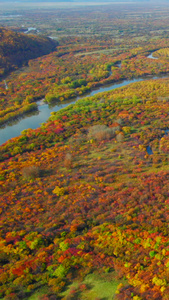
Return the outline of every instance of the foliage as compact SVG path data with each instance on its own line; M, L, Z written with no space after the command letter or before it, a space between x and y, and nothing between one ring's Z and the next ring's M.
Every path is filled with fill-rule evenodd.
M18 295L18 284L21 290L34 290L37 284L48 286L48 293L53 293L59 296L67 282L78 277L83 279L85 275L96 270L101 273L114 270L118 280L126 276L129 285L119 288L118 300L120 295L133 294L133 299L148 299L148 292L153 299L167 295L168 275L168 185L169 181L168 164L168 135L164 133L168 123L168 101L162 101L157 99L156 95L163 96L168 87L168 81L159 80L139 83L111 92L80 100L73 106L68 107L52 115L50 120L39 129L24 131L21 136L10 141L1 147L1 157L2 161L0 166L1 184L1 266L1 292L4 296L12 289ZM153 155L147 155L146 148L149 143L153 149ZM139 86L138 100L133 103L133 97ZM149 90L154 85L156 93L151 98ZM118 139L121 133L124 139ZM17 153L13 150L18 147ZM142 97L147 100L142 102Z
M102 287L109 288L112 295L119 282L115 299L153 300L169 298L169 195L168 191L169 181L169 140L168 135L169 113L169 79L161 79L138 82L119 89L78 100L75 104L52 114L49 120L36 130L30 129L24 130L21 135L8 141L0 147L0 195L1 199L0 214L0 297L6 299L22 299L30 297L38 297L40 291L40 299L53 299L87 297L91 300L98 296L102 281L100 277L107 281ZM107 37L62 37L56 51L46 56L29 61L29 72L17 74L13 73L7 81L8 91L1 82L1 123L15 116L40 97L45 96L48 102L64 100L106 83L122 79L168 72L169 65L164 51L160 51L160 58L156 61L146 56L153 50L168 48L168 38L154 38L140 42L131 35L133 40L125 38L116 42ZM115 280L115 286L110 289L110 279ZM115 17L115 21L122 29L125 22L120 24ZM113 46L114 51L104 53L99 50L111 50ZM121 43L129 48L120 48ZM148 146L152 150L150 155L147 150ZM128 23L127 30L132 31Z

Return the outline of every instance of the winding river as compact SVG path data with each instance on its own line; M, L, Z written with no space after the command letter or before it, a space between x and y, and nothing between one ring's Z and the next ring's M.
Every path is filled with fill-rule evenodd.
M42 100L38 102L38 111L37 111L30 115L26 115L25 117L20 119L16 121L11 122L2 128L0 128L0 145L4 143L8 140L12 138L20 135L22 131L29 128L34 129L40 127L41 123L46 122L49 117L50 117L51 113L51 112L58 111L63 108L71 104L73 104L79 99L86 97L92 96L98 93L103 92L109 91L117 88L125 86L132 83L142 81L142 80L155 79L167 77L166 75L164 76L157 76L146 78L139 78L131 80L124 80L118 83L109 84L109 85L102 87L100 87L94 90L87 94L68 101L64 101L64 103L58 103L54 106L49 108L48 104L45 104ZM151 58L155 59L152 55L151 53L148 57Z

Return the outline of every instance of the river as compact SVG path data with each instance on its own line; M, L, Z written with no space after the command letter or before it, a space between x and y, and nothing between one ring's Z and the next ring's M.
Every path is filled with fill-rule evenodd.
M22 131L29 128L34 129L40 127L41 123L43 123L47 121L47 120L50 116L53 111L55 112L71 104L73 104L79 99L86 97L92 96L98 93L103 92L109 91L117 88L125 86L132 83L137 82L144 80L153 79L163 78L169 76L163 75L165 76L157 76L144 78L140 78L129 80L124 80L120 82L107 85L108 86L100 87L98 88L85 95L76 98L72 100L66 101L62 103L58 103L54 106L49 108L48 104L42 102L44 101L42 100L36 103L38 103L38 111L30 115L28 115L16 121L11 122L5 126L1 128L0 129L0 145L4 143L8 140L12 138L20 135ZM154 59L154 58L151 53L148 57Z

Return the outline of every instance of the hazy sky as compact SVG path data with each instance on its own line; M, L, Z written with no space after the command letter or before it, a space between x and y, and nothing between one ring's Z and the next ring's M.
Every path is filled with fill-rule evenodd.
M3 0L2 1L0 0L0 2L8 2L15 3L32 2L154 2L151 0L105 0L107 1L101 0L48 0L50 1L44 0L20 0L16 1L8 0L3 1Z

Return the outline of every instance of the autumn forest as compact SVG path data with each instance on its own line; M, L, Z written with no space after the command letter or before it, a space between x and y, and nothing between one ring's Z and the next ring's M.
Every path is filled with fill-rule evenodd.
M70 4L70 7L56 3L34 5L17 3L10 7L1 3L0 24L0 132L24 119L29 121L31 114L39 115L41 108L40 104L54 109L49 118L36 129L27 127L18 135L0 144L0 299L9 300L29 299L36 300L169 300L169 16L169 5L166 1L162 4L144 2L132 3ZM121 87L99 92L99 88L110 87L121 82ZM55 106L71 102L64 108L54 111Z

